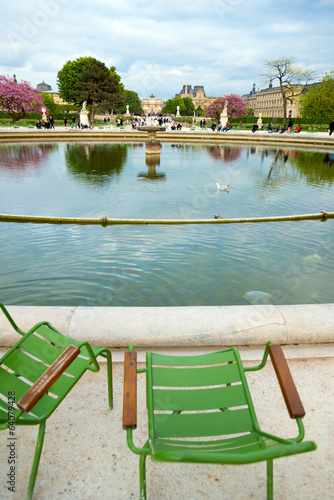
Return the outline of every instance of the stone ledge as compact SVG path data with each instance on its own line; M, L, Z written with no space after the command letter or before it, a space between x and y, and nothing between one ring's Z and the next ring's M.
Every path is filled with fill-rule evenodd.
M79 341L88 341L97 346L104 346L116 349L125 348L132 342L139 349L201 348L206 349L233 345L257 347L262 346L269 340L286 345L301 344L334 344L334 304L306 304L304 305L279 305L184 307L69 307L9 306L8 309L14 320L23 331L29 330L35 323L45 320L50 322L62 333ZM0 314L0 347L9 347L17 341L17 335L3 314Z

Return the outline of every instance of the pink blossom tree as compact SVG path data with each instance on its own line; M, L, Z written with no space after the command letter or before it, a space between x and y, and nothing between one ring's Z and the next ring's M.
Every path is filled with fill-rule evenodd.
M228 101L227 108L227 112L229 117L234 118L247 115L248 114L248 110L246 102L239 96L235 94L231 94L223 97L219 97L205 109L205 115L208 117L216 118L218 121L226 100Z
M31 87L30 83L23 80L19 83L9 76L0 75L0 103L3 112L10 115L13 123L23 118L28 114L33 112L38 113L42 113L42 107L44 104L40 91Z

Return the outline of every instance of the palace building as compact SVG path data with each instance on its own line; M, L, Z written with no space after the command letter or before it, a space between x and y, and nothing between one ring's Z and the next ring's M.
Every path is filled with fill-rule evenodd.
M181 92L175 95L175 97L179 97L183 98L187 97L191 98L194 104L195 108L201 107L203 110L217 98L213 97L207 97L204 88L204 86L200 86L196 85L193 90L191 85L183 85Z
M156 98L156 96L152 94L147 98L143 98L141 102L144 113L153 115L160 114L163 106L164 104L162 99Z
M245 100L247 107L253 109L253 115L258 117L261 112L262 117L281 118L283 117L283 99L280 91L280 87L273 87L270 81L269 87L261 90L259 88L257 91L254 82L253 87L249 94L242 95L241 98ZM291 104L288 100L287 107L287 117L295 118L300 117L300 107L298 98L297 96Z

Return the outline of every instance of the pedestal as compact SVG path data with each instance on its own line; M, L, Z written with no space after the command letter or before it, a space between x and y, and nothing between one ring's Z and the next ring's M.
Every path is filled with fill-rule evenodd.
M228 115L224 113L221 113L220 117L220 121L223 128L224 127L227 125L228 121Z
M88 129L90 125L88 117L89 111L83 110L82 110L79 115L80 117L80 125L84 126L88 126Z
M165 127L147 126L141 126L136 129L140 131L144 131L148 132L148 139L145 143L145 149L146 155L160 155L160 151L161 145L159 141L157 140L156 133L159 131L165 131L166 129Z

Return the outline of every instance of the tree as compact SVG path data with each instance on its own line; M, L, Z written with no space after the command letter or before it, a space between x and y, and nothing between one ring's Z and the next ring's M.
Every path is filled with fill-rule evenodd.
M198 116L203 116L204 112L204 110L199 106L198 106L195 111Z
M91 121L94 121L95 109L97 104L103 112L113 109L119 109L124 105L125 99L124 94L119 92L119 83L115 77L116 76L111 75L105 64L93 58L85 67L85 68L81 74L81 78L77 84L78 89L73 93L76 103L82 103L87 100L87 104L91 106Z
M26 117L26 115L33 112L36 113L42 113L42 108L44 104L40 91L31 87L30 83L21 79L21 83L19 83L13 78L4 75L0 75L0 102L2 107L2 111L10 115L13 123L21 119Z
M326 73L321 82L309 88L307 93L302 98L301 107L302 105L302 114L303 118L310 118L321 123L326 120L330 121L334 115L334 69L328 74Z
M263 63L267 71L261 74L262 79L272 81L276 79L278 80L283 103L283 124L286 125L287 111L287 106L288 102L292 103L294 99L302 95L305 91L309 82L315 78L315 72L311 70L307 70L295 64L295 58L283 57L278 59L267 60Z
M231 94L223 97L219 97L205 109L205 115L208 117L212 117L218 120L223 109L227 99L227 113L229 117L234 118L247 115L248 111L247 104L242 98L235 94Z
M195 108L192 99L188 97L183 98L181 97L174 97L176 98L167 100L166 105L162 108L162 113L174 114L175 115L177 111L177 106L181 107L180 108L180 115L183 116L192 116L194 112Z
M53 96L45 92L42 92L41 96L44 102L44 105L48 110L51 116L57 112L57 105L54 101Z
M184 112L184 116L191 116L194 114L195 108L194 104L191 98L187 97L186 97L184 98L183 99L185 108Z
M93 121L97 104L102 112L109 111L112 109L119 109L124 105L125 99L123 87L120 83L120 78L114 70L113 66L109 71L105 64L91 57L81 58L74 61L68 61L58 73L59 96L66 100L81 104L85 101L91 106L91 121Z
M82 57L77 59L74 61L68 61L58 73L57 76L57 80L59 96L65 101L69 103L75 102L74 92L78 90L78 85L81 80L82 82L82 73L88 65L93 59L92 57Z
M133 91L127 90L125 90L125 104L122 109L118 110L123 114L126 110L126 105L129 105L129 109L130 113L132 113L136 115L140 115L144 113L142 108L141 101L137 93Z

